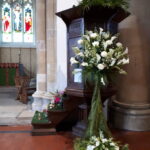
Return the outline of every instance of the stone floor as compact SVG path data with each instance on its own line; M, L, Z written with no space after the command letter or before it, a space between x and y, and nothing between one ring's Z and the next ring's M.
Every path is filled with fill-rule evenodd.
M24 104L17 100L16 101L16 97L17 89L14 87L0 87L0 125L25 125L30 124L31 120L32 117L34 113L31 110L31 109L30 105L28 105Z

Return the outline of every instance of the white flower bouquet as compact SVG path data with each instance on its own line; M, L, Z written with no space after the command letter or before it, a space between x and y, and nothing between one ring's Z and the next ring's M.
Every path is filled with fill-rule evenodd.
M113 140L113 138L105 138L102 131L101 133L100 131L100 135L98 137L94 136L90 137L90 139L88 140L82 140L82 142L80 143L80 147L75 147L75 149L79 149L80 150L82 146L84 146L86 147L82 150L86 149L84 150L128 150L128 145L121 146L121 145ZM81 139L76 139L79 140ZM79 145L75 145L78 146L79 146Z
M94 83L95 88L94 89L93 95L91 103L91 108L88 119L88 123L84 138L82 139L76 140L75 145L75 150L119 150L119 146L111 140L112 136L107 125L102 109L101 97L100 92L101 86L106 85L107 85L108 81L108 77L109 77L114 73L118 72L117 73L123 74L127 73L122 69L122 66L129 63L128 50L128 48L124 48L122 44L118 41L118 35L113 36L112 37L110 33L105 32L104 33L102 28L100 28L99 33L97 30L96 32L88 31L82 37L78 42L81 48L77 47L73 47L74 52L75 56L70 59L70 61L72 65L77 64L81 68L82 68L83 77L84 81L93 81L90 83ZM128 147L124 146L121 150L128 150ZM102 132L103 132L103 138L98 134Z
M129 63L128 50L128 48L124 48L122 44L119 42L118 41L118 35L113 36L112 37L110 33L103 32L103 30L101 27L99 32L97 32L87 31L85 35L82 36L82 39L79 40L78 43L81 47L82 48L74 47L73 48L75 55L74 57L71 57L70 61L72 65L75 64L77 64L84 68L84 71L93 72L94 72L101 75L101 80L104 85L104 76L107 73L113 71L117 71L122 74L124 74L126 73L121 67L124 65Z

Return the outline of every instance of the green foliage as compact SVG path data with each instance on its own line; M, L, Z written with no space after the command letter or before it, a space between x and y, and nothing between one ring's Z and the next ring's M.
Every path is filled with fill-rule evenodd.
M74 143L74 150L86 150L87 144L88 146L88 141L78 138L77 138Z
M52 111L56 111L63 110L63 103L61 102L58 103L50 104L49 103L48 110Z
M121 150L129 150L129 148L127 144L123 146L122 146Z
M49 103L48 108L48 110L52 111L56 111L63 110L63 100L67 99L66 98L66 94L64 92L60 92L56 91L55 93L51 92L49 93L53 96L53 100Z
M93 84L96 79L97 75L100 79L100 86L107 86L109 80L110 82L111 80L112 74L117 73L123 74L127 73L122 69L122 66L129 63L128 50L128 48L125 49L122 44L118 41L118 34L113 36L108 32L103 32L103 28L100 28L99 31L94 31L96 32L91 31L87 31L78 42L81 46L80 48L77 47L73 47L73 52L74 50L75 56L71 57L70 61L72 65L78 65L79 68L83 68L82 72L83 78L84 83L87 83L87 86L92 83Z
M88 124L85 135L85 139L86 137L87 139L93 136L99 136L99 132L100 134L101 130L106 138L110 138L111 136L111 134L109 130L105 119L104 116L102 109L101 97L100 92L100 80L99 75L98 73L96 77L95 75L95 87L92 99L91 105L91 109L88 119Z
M123 147L118 144L118 142L113 141L111 133L108 127L102 110L101 95L100 90L103 85L107 85L108 81L108 74L112 74L115 72L122 73L126 73L122 70L122 66L129 63L128 53L128 49L123 47L123 45L119 42L118 41L118 35L113 35L115 36L110 35L110 33L103 32L103 28L100 28L99 31L87 31L78 42L81 46L81 48L76 47L72 47L75 54L75 56L70 59L71 64L74 65L78 64L84 70L82 70L84 82L88 84L91 83L95 86L91 103L91 108L88 119L87 128L83 139L78 139L75 141L74 148L76 150L120 150L128 150L128 146L123 146Z
M36 111L33 117L32 122L33 123L48 123L49 121L46 113L44 112L40 112Z
M126 10L129 8L129 0L83 0L79 2L79 6L82 6L84 10L87 9L88 9L93 6L101 6L113 8L116 7L120 7Z

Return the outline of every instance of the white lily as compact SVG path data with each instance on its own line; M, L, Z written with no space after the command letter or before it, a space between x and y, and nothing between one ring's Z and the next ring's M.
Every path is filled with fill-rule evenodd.
M128 54L128 48L126 48L123 54Z
M104 47L105 51L109 45L113 44L114 43L110 40L107 40L107 41L103 43Z
M115 146L115 150L119 150L119 147L117 146Z
M91 44L95 47L99 46L99 42L97 41L95 41Z
M106 67L102 64L98 64L97 67L99 70L102 70Z
M88 63L84 62L80 64L82 65L80 66L88 66Z
M95 146L93 145L88 145L86 150L94 150Z
M91 34L90 35L91 38L96 38L97 37L97 33L93 33Z
M123 64L129 64L129 58L125 59L122 59Z
M106 51L102 51L101 54L102 57L107 57L108 53Z
M83 35L83 37L89 41L90 41L90 37L87 35Z
M110 143L110 146L115 146L115 144L114 143Z
M112 43L117 37L116 36L112 36L111 39Z
M83 52L81 52L77 54L78 56L83 57L84 57L84 56Z
M116 42L117 47L122 47L123 46L122 43L118 42L117 44Z
M113 61L111 62L110 66L114 66L115 62L116 64L116 59L112 58L111 60Z
M102 57L98 54L96 54L97 62L99 62L101 58Z
M102 143L104 143L108 141L108 140L104 138L103 140L102 138Z
M83 44L83 40L82 39L78 40L77 44L78 43L79 44Z
M110 33L103 33L103 35L104 39L108 39L110 35L108 34Z
M95 145L96 145L97 148L100 144L100 142L98 140Z
M104 86L105 84L105 82L103 76L101 79L101 82ZM103 140L103 139L102 138L102 140Z
M71 57L70 59L71 65L79 63L77 60L76 61L74 57Z
M100 28L100 36L102 34L103 30L104 29Z

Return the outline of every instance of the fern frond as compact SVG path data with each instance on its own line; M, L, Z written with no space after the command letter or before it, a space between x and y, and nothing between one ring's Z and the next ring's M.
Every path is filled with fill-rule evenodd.
M129 8L129 0L83 0L79 2L79 6L83 7L84 10L87 10L91 8L89 7L96 6L101 6L113 8L116 7L120 7L126 10Z

